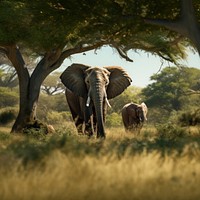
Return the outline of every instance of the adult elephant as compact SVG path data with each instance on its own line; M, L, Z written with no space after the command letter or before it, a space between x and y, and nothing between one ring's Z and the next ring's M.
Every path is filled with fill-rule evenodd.
M122 110L122 118L124 126L126 131L134 132L137 131L139 133L142 127L145 120L147 120L147 115L148 109L145 103L144 102L139 105L140 104L132 103L132 102L125 105Z
M105 132L104 125L106 112L109 105L108 99L113 98L120 94L130 85L132 80L123 68L119 67L102 67L104 68L96 67L92 67L80 64L73 64L64 71L60 77L62 82L66 87L66 98L74 121L78 131L90 135L97 133L97 137L105 137Z

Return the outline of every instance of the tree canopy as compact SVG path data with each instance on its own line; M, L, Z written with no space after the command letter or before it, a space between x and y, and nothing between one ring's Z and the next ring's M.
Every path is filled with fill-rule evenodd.
M21 48L25 46L34 52L44 56L45 52L60 49L67 49L77 47L82 47L85 45L97 45L99 47L104 44L108 44L117 49L120 54L126 57L126 52L131 49L142 49L149 52L156 53L169 59L173 56L182 57L180 43L177 47L177 39L174 34L169 34L170 31L159 28L155 28L143 22L143 17L151 16L158 17L164 17L169 16L169 11L173 10L173 14L170 17L177 15L180 10L177 0L169 4L162 1L157 4L157 1L140 1L136 0L132 1L126 1L122 0L114 1L109 0L97 1L85 0L81 1L71 0L65 1L59 0L37 1L31 2L27 0L2 0L0 4L1 21L0 26L0 45L17 44ZM166 4L168 9L162 10Z

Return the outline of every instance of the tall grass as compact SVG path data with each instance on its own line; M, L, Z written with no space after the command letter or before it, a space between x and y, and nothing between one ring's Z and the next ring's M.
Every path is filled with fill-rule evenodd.
M150 199L155 200L173 200L200 199L200 193L199 187L200 183L200 143L198 131L194 135L190 133L182 135L178 134L176 138L171 139L172 132L170 132L170 138L164 137L162 132L161 136L155 129L144 129L139 137L125 133L123 129L112 128L107 130L108 136L106 140L98 140L94 137L89 139L84 136L76 135L73 130L59 130L53 135L46 136L38 135L9 135L6 133L0 133L0 199L5 200L9 199L24 200L26 199L35 200L45 199L52 200L56 199L63 200L95 199L114 200L122 199L127 200L133 199L140 200Z
M61 151L55 150L37 166L30 165L28 169L22 168L20 163L16 163L10 171L1 171L0 188L0 193L1 199L68 199L72 199L76 200L81 199L123 199L127 200L134 199L182 199L199 199L200 195L199 185L200 183L200 172L199 151L198 158L191 159L187 154L177 158L170 156L161 157L160 152L154 151L148 154L144 152L133 156L125 156L119 160L116 156L111 157L103 156L99 158L89 156L81 157L76 157L62 153Z

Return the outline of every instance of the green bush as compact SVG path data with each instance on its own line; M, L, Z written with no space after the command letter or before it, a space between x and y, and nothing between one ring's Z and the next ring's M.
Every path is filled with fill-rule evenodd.
M169 122L169 123L157 125L156 128L158 133L158 137L159 139L170 140L175 140L179 137L181 137L185 135L186 135L186 130L181 127L175 124L173 124Z
M0 112L0 124L4 125L9 123L16 119L17 113L17 109L13 108L3 108L5 109L1 109Z
M200 109L195 109L197 110L183 112L179 117L179 119L178 119L181 125L184 126L194 126L200 124Z
M149 108L148 110L148 114L147 116L149 125L150 124L155 124L160 123L162 124L166 122L169 118L170 112L166 110L159 107L155 108Z
M106 125L109 127L115 127L123 125L122 124L122 119L121 115L114 112L115 113L111 113L111 114L106 116Z
M46 116L47 123L52 124L56 124L64 122L70 119L71 115L69 112L62 112L50 111L52 112L48 112Z

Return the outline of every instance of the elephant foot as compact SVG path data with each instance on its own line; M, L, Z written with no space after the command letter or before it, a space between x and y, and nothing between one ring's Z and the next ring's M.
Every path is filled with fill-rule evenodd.
M79 135L82 135L83 133L83 129L82 131L83 127L82 129L82 124L78 124L80 125L76 125L76 128Z
M104 134L97 133L97 138L100 139L106 139L106 135Z
M94 134L94 130L92 128L90 123L86 123L88 124L85 124L85 130L84 131L85 135L89 136L87 137L92 137Z

